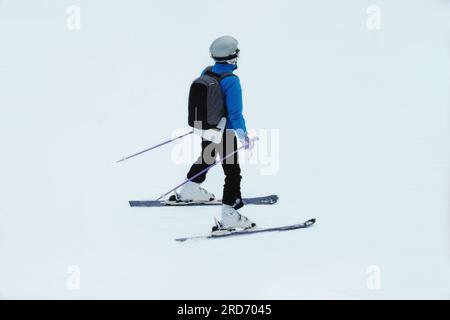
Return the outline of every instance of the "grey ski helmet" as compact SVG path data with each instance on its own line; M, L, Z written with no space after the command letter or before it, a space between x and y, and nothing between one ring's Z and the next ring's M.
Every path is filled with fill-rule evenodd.
M222 36L213 41L209 49L211 54L211 56L214 60L219 62L234 59L239 56L238 41L234 37L230 36Z

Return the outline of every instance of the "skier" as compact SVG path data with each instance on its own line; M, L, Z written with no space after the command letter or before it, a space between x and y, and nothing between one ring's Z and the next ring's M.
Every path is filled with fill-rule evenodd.
M237 60L239 56L238 41L230 36L221 36L210 45L210 53L215 62L214 66L206 69L202 74L207 70L219 76L228 75L220 79L220 86L226 110L226 125L221 142L217 144L202 138L202 153L199 158L192 166L187 175L188 180L211 164L211 159L215 159L217 151L222 159L237 149L237 136L245 149L253 149L253 141L249 139L243 114L242 92L239 78L232 73L237 67ZM240 214L237 210L243 207L240 187L241 181L241 171L238 160L238 154L237 153L222 162L225 179L222 201L221 218L213 228L213 232L220 232L221 230L248 229L256 227L256 224L246 217ZM215 199L214 195L200 186L206 180L206 172L183 185L178 196L180 200L191 202L209 202Z

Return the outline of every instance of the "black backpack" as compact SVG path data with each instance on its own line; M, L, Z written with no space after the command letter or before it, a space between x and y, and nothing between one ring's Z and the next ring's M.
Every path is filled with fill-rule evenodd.
M215 128L221 119L226 116L226 106L223 97L220 85L221 80L229 76L236 76L230 72L229 73L219 74L212 72L212 67L208 67L205 71L202 76L194 80L190 88L188 107L188 123L191 127L205 130Z

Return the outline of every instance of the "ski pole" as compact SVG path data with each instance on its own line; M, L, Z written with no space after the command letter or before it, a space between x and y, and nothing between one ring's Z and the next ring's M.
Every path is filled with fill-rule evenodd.
M157 201L161 200L174 191L184 185L190 181L191 181L202 174L206 172L211 168L224 161L245 147L246 146L241 146L231 153L227 155L223 158L218 160L193 176L191 178L187 179L180 184L165 193L155 200ZM258 141L258 137L252 138L253 142Z
M183 137L189 135L193 133L193 131L187 132L189 133L184 134L172 139L170 139L159 144L146 149L134 154L123 158L115 162L117 163L121 162L136 156L141 154L159 147L174 141Z

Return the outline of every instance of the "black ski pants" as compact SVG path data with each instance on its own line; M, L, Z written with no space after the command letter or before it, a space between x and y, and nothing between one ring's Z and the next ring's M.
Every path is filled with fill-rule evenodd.
M217 144L204 139L202 141L202 153L195 163L191 167L186 177L190 179L203 170L215 162L217 153L218 153L221 159L237 150L237 140L233 130L225 130L223 136L221 143ZM222 203L232 206L236 209L240 209L243 205L240 186L242 177L241 176L241 171L238 159L238 154L237 152L222 162L222 166L225 176L225 181L223 191ZM207 171L192 180L193 182L200 183L205 182Z

